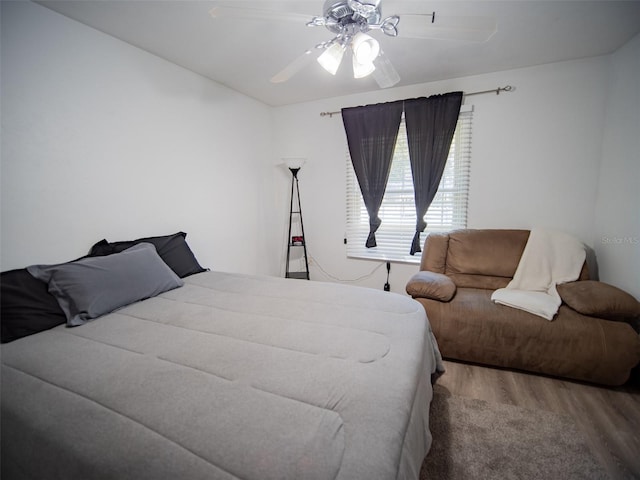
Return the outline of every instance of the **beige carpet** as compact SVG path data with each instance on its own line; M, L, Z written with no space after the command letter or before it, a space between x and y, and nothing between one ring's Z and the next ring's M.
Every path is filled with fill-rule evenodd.
M471 479L475 480L492 479L542 479L546 480L555 479L607 479L607 475L588 449L584 435L579 431L570 417L539 410L528 410L509 405L488 403L481 400L459 397L451 394L444 388L436 385L430 415L431 429L434 438L431 450L423 463L420 480Z

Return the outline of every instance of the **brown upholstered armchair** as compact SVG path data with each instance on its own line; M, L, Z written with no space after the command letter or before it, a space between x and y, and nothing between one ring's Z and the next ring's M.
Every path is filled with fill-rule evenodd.
M424 306L444 358L517 369L609 385L621 385L629 378L630 372L640 361L640 337L631 325L640 317L640 304L632 296L613 286L590 280L585 263L579 280L557 286L563 302L552 322L521 310L494 303L491 299L492 292L507 285L513 277L530 233L526 230L458 230L447 233L430 234L426 239L419 272L407 283L406 291Z

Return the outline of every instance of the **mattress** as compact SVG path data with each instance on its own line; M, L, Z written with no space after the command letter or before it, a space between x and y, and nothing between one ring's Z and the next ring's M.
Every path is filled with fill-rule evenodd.
M408 297L370 289L325 283L206 271L186 278L184 286L126 307L76 328L61 326L1 346L2 478L61 479L263 479L418 479L420 467L432 441L428 426L432 373L442 369L441 358L422 305Z

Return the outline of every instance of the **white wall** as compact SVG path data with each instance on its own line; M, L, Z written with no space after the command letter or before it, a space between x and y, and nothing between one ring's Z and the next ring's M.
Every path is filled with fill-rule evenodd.
M309 157L300 174L301 191L308 248L315 262L311 267L312 280L332 280L319 269L319 265L333 276L342 279L355 279L368 273L381 264L371 261L347 259L343 242L345 226L345 137L341 117L320 117L320 111L336 111L343 107L437 94L458 90L469 92L486 90L509 84L515 87L514 92L469 97L465 103L475 105L471 181L468 223L469 228L521 228L544 227L558 229L574 234L589 246L593 245L593 221L605 112L608 57L598 57L381 91L277 108L274 113L275 136L274 147L276 157L297 156ZM391 291L402 292L409 277L419 269L416 265L392 264ZM373 275L355 283L381 289L386 279L386 268L380 268ZM287 176L283 174L276 178L281 194L277 211L285 213L288 208ZM273 223L282 225L277 233L281 242L281 266L286 234L286 215L276 215Z
M595 220L594 247L599 260L601 279L628 291L640 300L640 34L630 42L612 55L610 65L611 79L606 114L606 123L599 180Z
M320 117L319 113L344 107L461 90L468 92L512 84L515 92L468 97L466 104L473 104L475 112L469 228L527 228L542 226L570 231L597 251L602 279L638 295L639 248L638 181L639 37L613 55L405 87L272 109L220 85L31 2L2 2L2 135L0 267L4 270L34 263L64 261L81 255L96 241L106 236L110 241L186 230L189 242L202 264L216 269L282 275L284 268L290 173L277 164L280 157L301 156L309 158L299 175L313 280L353 280L360 285L382 288L387 272L379 262L347 259L343 242L345 223L345 136L340 116ZM403 292L406 281L418 268L414 265L393 264L391 275L392 291Z
M31 2L2 2L2 99L1 270L22 267L33 263L66 261L82 255L99 239L120 240L142 236L167 234L182 230L188 233L187 240L204 267L245 272L264 272L265 244L255 241L264 227L265 168L271 151L270 108L191 72Z

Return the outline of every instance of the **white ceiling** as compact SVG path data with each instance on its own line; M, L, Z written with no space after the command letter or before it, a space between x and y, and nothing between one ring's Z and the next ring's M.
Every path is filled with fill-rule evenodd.
M270 105L277 106L374 90L378 88L373 78L353 79L350 62L344 62L335 78L314 62L284 84L272 84L270 78L307 49L334 36L323 27L308 28L303 22L288 20L265 20L213 19L208 12L213 6L222 2L183 0L100 0L42 0L40 4ZM497 33L483 44L454 41L393 38L374 32L401 77L400 86L498 71L565 60L608 54L622 46L640 31L640 1L524 0L500 1L418 1L382 0L382 15L434 12L438 15L488 16L497 19ZM296 12L310 17L322 14L323 0L290 0L223 1L227 5L267 8L279 12ZM398 27L402 33L402 19Z

